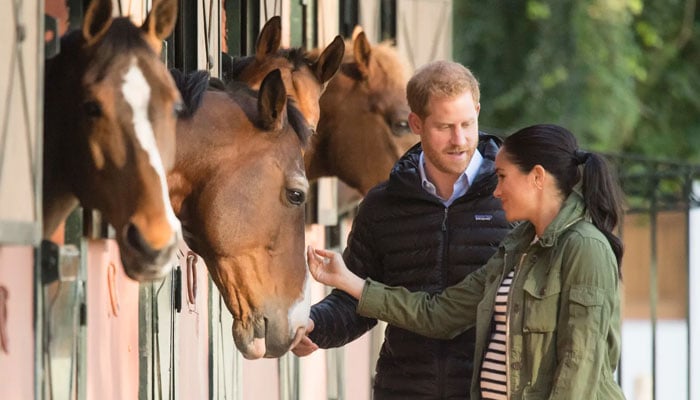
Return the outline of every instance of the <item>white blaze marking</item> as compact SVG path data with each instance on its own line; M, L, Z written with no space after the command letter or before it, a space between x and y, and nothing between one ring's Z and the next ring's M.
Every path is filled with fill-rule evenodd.
M307 267L302 296L298 302L291 307L288 314L290 333L292 337L295 335L297 328L302 327L306 327L309 318L311 303L310 282L308 269Z
M164 207L166 213L167 219L178 238L181 237L181 226L179 221L175 215L170 202L164 168L157 146L152 126L148 116L148 110L150 99L150 87L139 67L135 58L124 77L122 91L124 97L132 110L134 130L141 146L148 154L150 164L155 170L160 181Z

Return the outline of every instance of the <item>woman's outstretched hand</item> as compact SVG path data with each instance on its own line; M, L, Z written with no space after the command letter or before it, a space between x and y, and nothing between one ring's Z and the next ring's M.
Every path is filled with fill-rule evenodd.
M340 254L336 252L319 249L315 249L310 246L307 249L307 260L310 272L314 279L321 283L337 288L346 292L358 300L361 296L364 285L364 280L360 278L348 270Z

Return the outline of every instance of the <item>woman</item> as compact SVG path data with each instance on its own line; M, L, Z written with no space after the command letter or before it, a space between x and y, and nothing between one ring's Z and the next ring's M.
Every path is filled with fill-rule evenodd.
M579 150L574 136L564 128L553 125L536 125L523 129L508 137L496 157L497 186L493 194L501 200L508 221L523 221L504 239L495 255L482 268L459 283L434 296L421 292L412 293L403 288L385 286L372 280L363 280L349 272L338 253L309 248L308 258L311 274L320 282L342 289L359 300L358 313L367 317L377 318L426 336L448 339L476 325L475 369L471 392L471 399L625 399L614 377L620 354L620 265L623 251L621 242L612 232L621 217L621 197L620 190L601 156Z

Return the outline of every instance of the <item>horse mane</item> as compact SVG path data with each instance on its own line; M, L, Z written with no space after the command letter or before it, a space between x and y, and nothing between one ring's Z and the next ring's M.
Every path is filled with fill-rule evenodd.
M186 74L175 68L171 68L170 72L177 87L181 95L183 103L183 108L179 113L179 117L184 118L191 118L201 105L204 94L209 85L210 76L208 72L203 70L199 70Z
M178 117L185 118L191 118L194 114L201 106L204 94L208 90L225 92L235 101L240 104L240 93L249 98L257 98L259 92L249 88L245 83L234 81L226 83L217 78L211 78L208 72L203 70L199 70L186 74L172 67L170 72L177 87L180 92L184 106L180 112ZM312 132L305 122L306 120L293 99L288 97L287 100L287 119L303 145L306 146L310 137ZM246 113L251 121L256 121L256 118L251 118L249 112ZM248 108L241 105L244 110Z

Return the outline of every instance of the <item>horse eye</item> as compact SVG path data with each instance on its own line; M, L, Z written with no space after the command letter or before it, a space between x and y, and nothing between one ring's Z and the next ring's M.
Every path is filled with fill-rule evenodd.
M304 203L306 195L303 191L295 189L287 189L286 194L288 200L291 204L296 205L300 205Z
M392 123L392 130L394 134L398 136L410 133L410 128L408 123L407 120L400 120Z
M85 113L90 117L100 117L102 114L102 110L100 104L96 101L86 101L83 105Z

